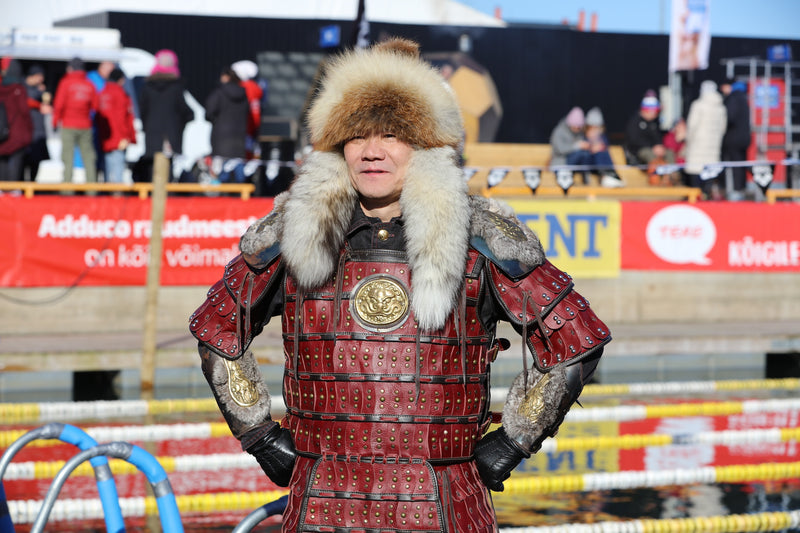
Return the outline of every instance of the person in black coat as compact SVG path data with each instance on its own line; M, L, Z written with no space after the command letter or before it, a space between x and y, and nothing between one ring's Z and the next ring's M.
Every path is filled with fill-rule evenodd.
M212 124L211 137L212 155L228 159L244 159L246 155L246 142L248 119L250 108L245 89L241 86L240 79L230 67L226 67L222 72L220 78L220 85L208 96L205 107L205 117Z
M747 161L747 151L751 143L750 110L747 93L746 83L732 79L728 79L720 85L720 89L724 96L724 103L727 114L727 127L722 141L721 156L722 161ZM729 199L742 199L747 182L746 167L731 167L733 179L733 190L729 195Z
M169 156L182 153L182 138L186 124L194 118L194 113L184 99L184 84L180 77L177 55L170 50L162 50L156 53L156 63L142 89L139 100L139 107L145 138L145 150L143 158L147 167L143 172L148 181L152 176L152 159L155 153L162 152Z
M641 164L648 165L655 160L663 160L669 163L674 163L674 154L666 149L663 145L663 133L659 125L660 103L654 91L649 89L642 100L639 110L627 122L625 132L624 147L629 164Z

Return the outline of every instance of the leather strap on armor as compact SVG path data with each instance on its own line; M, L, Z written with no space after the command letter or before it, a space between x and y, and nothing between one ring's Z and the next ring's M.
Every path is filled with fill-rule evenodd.
M236 360L242 356L253 339L262 330L265 311L261 305L264 296L281 277L283 266L276 249L276 254L259 273L251 269L241 254L228 263L223 278L210 288L207 294L207 300L190 316L190 332L208 349L229 360Z
M573 364L599 351L611 338L609 329L590 308L589 302L574 290L571 278L547 261L525 276L518 278L512 277L490 259L488 269L492 291L509 321L523 333L527 347L532 351L534 364L539 371L545 372L562 363Z

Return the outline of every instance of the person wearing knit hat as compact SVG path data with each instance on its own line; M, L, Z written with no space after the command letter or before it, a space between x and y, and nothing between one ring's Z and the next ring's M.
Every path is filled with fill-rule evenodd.
M595 173L599 175L600 185L608 187L619 187L625 185L614 169L613 163L607 149L607 142L600 142L596 136L591 142L587 135L587 131L596 132L595 124L599 118L602 124L602 114L598 108L592 108L587 116L580 107L573 107L570 111L557 125L552 132L550 137L551 157L550 164L551 168L568 165L586 167L578 171L584 184L589 184L589 173ZM590 117L593 123L591 128L588 123Z
M651 89L646 91L640 103L639 110L628 120L625 130L625 139L623 145L629 164L649 166L656 160L658 164L675 163L674 153L667 151L663 145L663 134L659 122L660 104L655 91Z
M190 319L190 331L198 339L202 370L232 432L276 485L290 487L282 532L353 528L375 530L411 527L416 532L495 532L498 527L489 491L500 490L513 469L552 436L591 375L611 334L574 289L569 277L548 262L537 236L502 202L469 195L459 157L463 126L459 104L438 71L420 58L418 44L404 39L391 39L368 48L348 51L329 61L307 117L313 149L302 162L291 188L275 198L273 211L250 226L239 242L240 255L233 259ZM497 320L513 322L534 355L511 386L503 412L502 428L483 434L489 422L489 363L509 342L494 340ZM286 360L282 387L287 409L282 422L272 420L270 395L249 345L271 316L281 315Z
M169 156L182 153L183 133L187 123L194 118L194 113L184 99L184 85L178 66L178 57L172 50L162 49L155 54L155 63L139 94L139 109L145 140L145 149L141 160L134 170L134 181L151 181L153 158L156 153L163 153Z
M720 91L723 95L723 102L725 106L727 115L727 125L721 148L721 156L723 161L732 161L739 162L748 160L747 153L752 140L750 121L750 107L746 82L732 78L727 78L720 83ZM732 176L732 190L728 191L727 200L739 200L744 199L747 182L747 168L742 166L727 168L726 173L730 172Z
M179 77L180 75L180 71L178 67L178 57L174 51L167 49L162 49L155 53L155 63L151 71L151 75L156 74L170 74Z
M684 172L691 186L702 188L707 196L719 199L724 185L720 186L718 178L703 180L700 175L706 166L719 163L721 159L721 147L727 124L727 114L722 97L715 82L711 80L706 80L701 83L698 97L690 105L686 121L686 140Z

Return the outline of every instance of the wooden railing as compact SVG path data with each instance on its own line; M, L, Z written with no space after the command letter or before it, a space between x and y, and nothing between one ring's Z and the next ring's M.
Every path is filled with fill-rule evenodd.
M94 194L99 193L135 193L142 199L147 198L153 191L153 183L136 183L130 184L108 183L48 183L17 181L0 181L0 190L9 191L21 191L26 198L32 198L36 192L52 192L73 193L77 192ZM166 192L203 194L212 193L227 193L238 194L242 200L248 200L255 191L255 185L251 183L233 183L211 184L189 183L166 183Z
M628 187L612 188L597 186L572 186L566 193L559 187L538 187L534 195L529 188L514 186L500 186L491 188L485 187L480 191L482 195L488 197L537 197L584 198L593 200L599 197L624 198L630 199L639 198L647 200L678 198L687 199L690 203L694 203L702 196L702 191L698 188L678 186L670 187Z
M768 189L765 193L766 202L770 204L774 204L778 198L800 198L800 189Z

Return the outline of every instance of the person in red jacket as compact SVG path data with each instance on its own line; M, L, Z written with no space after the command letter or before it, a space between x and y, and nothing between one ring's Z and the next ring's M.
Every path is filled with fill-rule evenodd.
M258 76L258 67L254 62L247 60L242 60L236 62L231 65L232 69L240 79L240 85L244 88L249 105L250 112L248 116L247 135L246 143L247 147L248 158L252 157L254 153L258 148L257 138L259 129L261 124L261 102L264 95L264 91L255 78Z
M3 108L5 118L0 125L0 181L18 181L22 179L23 162L25 151L32 140L33 126L28 107L26 88L22 83L22 69L18 61L11 59L6 67L0 88L0 104Z
M132 101L124 89L125 77L122 69L116 68L108 76L108 81L99 95L97 115L95 119L101 148L104 154L105 170L105 181L113 183L122 183L125 166L125 151L128 145L136 142Z
M97 182L96 157L92 136L92 113L97 109L97 93L94 86L87 78L84 69L83 61L79 58L72 58L67 67L67 73L60 81L56 89L53 113L53 128L61 127L62 150L61 155L64 166L64 182L72 182L74 155L74 148L77 144L80 151L86 173L86 182Z

